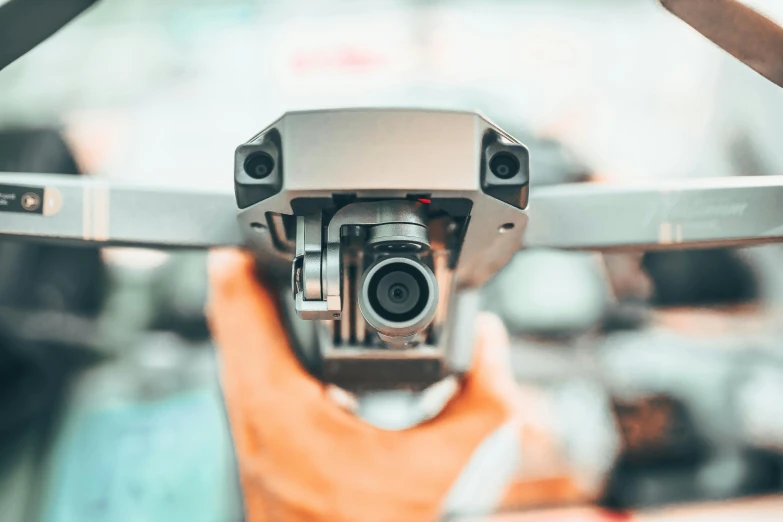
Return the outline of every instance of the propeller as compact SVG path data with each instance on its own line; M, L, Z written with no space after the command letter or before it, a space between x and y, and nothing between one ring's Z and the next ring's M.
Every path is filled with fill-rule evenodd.
M16 60L47 39L96 2L98 0L10 0L0 6L0 70Z
M783 87L783 28L761 14L736 0L659 0L663 6L737 59L779 86Z

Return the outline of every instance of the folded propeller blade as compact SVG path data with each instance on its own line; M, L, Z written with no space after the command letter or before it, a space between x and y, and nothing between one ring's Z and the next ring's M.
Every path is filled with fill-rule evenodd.
M51 36L96 2L98 0L10 0L0 6L0 71Z
M779 86L783 87L783 29L771 20L747 6L735 0L660 0L662 5L713 42L733 56Z

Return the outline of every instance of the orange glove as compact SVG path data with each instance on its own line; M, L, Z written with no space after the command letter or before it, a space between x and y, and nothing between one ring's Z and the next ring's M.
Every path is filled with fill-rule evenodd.
M444 498L481 441L511 418L516 387L508 368L507 336L501 322L492 316L480 315L474 366L459 393L435 419L405 431L385 431L365 423L337 405L327 393L324 385L304 370L293 353L273 298L256 282L252 257L231 251L219 251L210 256L211 295L207 313L221 358L223 388L237 455L248 520L254 522L271 520L412 521L437 519Z

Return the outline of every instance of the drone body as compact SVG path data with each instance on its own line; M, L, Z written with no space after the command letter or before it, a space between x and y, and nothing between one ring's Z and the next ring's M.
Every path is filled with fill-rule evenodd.
M235 178L240 227L251 250L280 278L290 283L298 317L321 322L320 349L324 379L350 389L425 388L449 374L464 371L470 363L471 337L468 316L476 311L460 297L489 279L520 247L527 219L524 211L528 201L528 149L476 113L395 109L321 111L289 113L236 151Z
M394 389L423 390L447 377L465 372L472 362L472 324L478 305L476 291L523 247L595 250L683 248L723 245L748 245L780 240L783 236L783 210L775 203L783 197L783 179L776 177L701 180L651 185L576 184L529 189L528 148L476 113L403 109L350 109L288 113L238 148L235 155L235 194L180 189L163 191L57 175L0 174L0 235L95 245L128 245L158 248L204 248L226 245L248 248L283 299L292 334L299 343L307 366L326 382L357 392Z

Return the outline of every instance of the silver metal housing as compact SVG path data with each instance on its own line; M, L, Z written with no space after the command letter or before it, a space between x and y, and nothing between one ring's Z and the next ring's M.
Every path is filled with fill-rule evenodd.
M323 333L319 334L323 379L350 389L425 388L448 375L465 371L471 362L472 336L450 335L447 317L463 292L486 282L520 247L525 229L529 174L527 148L476 113L403 109L354 109L288 113L236 150L235 169L239 222L250 246L281 280L290 281L299 318L314 320ZM380 319L368 306L363 283L379 257L402 245L419 259L409 261L428 270L432 301L419 317L396 325ZM513 179L499 179L489 171L487 154L502 150L514 154L522 167ZM264 179L254 179L242 170L248 156L260 151L274 158L276 168Z
M492 276L519 249L526 222L527 190L516 206L487 195L482 188L483 140L492 135L508 145L524 146L477 113L407 109L353 109L298 112L288 113L253 138L237 152L236 166L238 171L253 145L264 146L273 134L279 136L282 179L277 193L239 211L238 219L243 230L259 253L277 251L271 234L253 227L253 223L268 224L269 214L299 215L294 208L296 202L311 199L331 199L335 196L352 195L359 199L405 199L412 195L427 195L430 199L457 198L468 200L472 205L471 218L455 275L457 288L479 286ZM514 227L503 235L498 231L505 223ZM292 261L292 251L282 255ZM251 186L258 181L247 181Z

